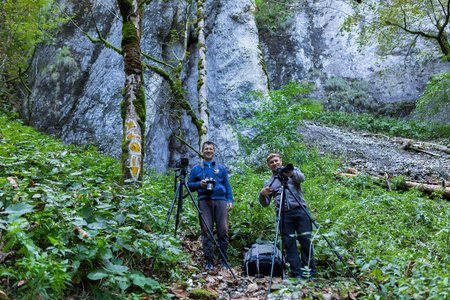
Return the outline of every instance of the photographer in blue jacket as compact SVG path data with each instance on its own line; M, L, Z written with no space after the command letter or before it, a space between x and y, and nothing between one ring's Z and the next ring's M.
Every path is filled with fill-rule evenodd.
M193 192L198 191L198 205L209 228L213 233L214 222L216 225L219 246L226 259L229 240L228 235L228 211L233 208L233 195L227 172L224 166L214 161L215 147L213 142L205 141L202 146L203 161L192 169L188 181L188 187ZM206 261L206 268L210 271L214 269L214 257L213 240L207 228L200 217L200 225L201 225L203 248ZM226 263L219 255L222 268L228 268Z

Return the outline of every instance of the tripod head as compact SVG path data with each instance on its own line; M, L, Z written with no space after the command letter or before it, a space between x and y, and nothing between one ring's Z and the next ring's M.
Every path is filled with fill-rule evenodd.
M284 176L282 173L274 176L274 180L277 179L282 183L282 185L288 181L288 177ZM280 167L279 169L281 169Z

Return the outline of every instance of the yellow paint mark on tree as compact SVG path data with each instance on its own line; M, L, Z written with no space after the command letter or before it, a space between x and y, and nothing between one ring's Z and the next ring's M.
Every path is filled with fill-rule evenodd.
M140 152L140 145L137 143L131 143L130 146L130 150L134 152Z
M129 128L126 130L129 130L135 127L135 125L132 120L129 120L125 122L125 125Z
M140 168L138 163L137 165L137 157L135 156L133 156L132 160L131 171L133 175L134 178L137 178L139 174Z
M138 177L139 171L140 168L138 167L131 167L131 170L133 174L133 177L136 178Z
M132 119L125 120L126 130L125 136L127 141L130 141L129 148L130 151L129 154L130 155L129 168L132 176L136 181L139 177L141 166L142 161L141 144L141 138L139 130L139 125Z
M131 133L127 136L127 140L132 140L130 139L135 138L139 139L142 138L138 135L134 135L133 133Z

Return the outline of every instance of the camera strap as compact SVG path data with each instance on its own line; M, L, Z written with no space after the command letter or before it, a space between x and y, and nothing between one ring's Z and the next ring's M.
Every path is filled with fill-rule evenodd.
M219 169L217 164L214 161L214 179L216 179L216 174L220 173L219 172ZM202 171L203 178L205 178L204 167L204 161L202 160L200 164ZM212 161L211 164L213 163Z

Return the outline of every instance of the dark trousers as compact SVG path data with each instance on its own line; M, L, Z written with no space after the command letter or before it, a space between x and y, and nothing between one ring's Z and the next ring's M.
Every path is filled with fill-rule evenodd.
M217 241L219 245L220 249L227 259L227 251L229 239L228 238L228 227L227 222L228 218L227 207L227 201L223 200L199 200L198 204L206 223L211 231L214 232L214 224L216 224L217 237L218 237ZM203 239L203 248L206 260L210 260L214 259L213 240L207 228L201 218L200 219L201 228ZM219 256L221 259L222 257L220 254Z
M283 212L284 223L282 235L283 242L286 250L287 260L290 265L292 276L303 276L302 267L308 267L311 271L310 277L315 277L316 271L313 255L313 250L311 241L312 227L312 222L302 208L300 207L292 210ZM298 240L301 246L300 253L300 258L299 255L296 240Z

